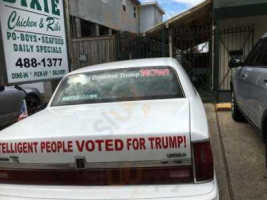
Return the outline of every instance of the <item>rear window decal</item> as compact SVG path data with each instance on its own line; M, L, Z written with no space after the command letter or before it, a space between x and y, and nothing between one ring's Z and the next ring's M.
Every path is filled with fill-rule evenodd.
M85 95L69 96L63 97L62 100L64 102L73 101L86 100L97 99L98 97L98 95L96 94L85 94Z
M137 138L113 139L91 139L69 140L55 141L51 140L43 141L34 141L12 142L0 142L0 154L21 154L44 153L61 153L84 152L111 152L144 151L148 151L152 150L157 151L176 149L185 149L190 148L189 139L185 136L168 136L164 137L141 137Z
M176 71L170 67L146 67L142 68L138 68L120 69L100 71L87 73L70 75L63 80L52 102L52 106L76 105L81 104L115 102L144 100L163 99L183 98L184 96L183 90L179 81Z

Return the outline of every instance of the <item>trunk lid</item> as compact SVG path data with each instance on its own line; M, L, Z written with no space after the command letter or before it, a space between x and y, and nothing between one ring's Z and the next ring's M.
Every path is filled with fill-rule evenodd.
M43 184L84 184L103 185L107 184L106 178L110 179L108 173L115 177L120 177L119 174L128 174L130 168L134 174L141 172L145 174L141 182L145 184L171 183L179 181L184 182L193 181L190 133L189 99L176 99L174 100L161 100L124 103L114 103L51 108L43 111L1 132L0 147L0 181L18 183L25 182ZM120 183L119 179L107 183ZM171 176L172 180L167 177Z
M1 132L0 146L1 160L9 159L11 163L38 164L46 163L51 164L67 164L74 163L76 157L84 157L87 163L99 163L143 161L175 161L179 160L190 165L191 159L190 134L189 107L189 101L186 99L178 100L167 100L140 102L88 105L65 107L57 107L48 109ZM10 159L12 157L16 157L19 159Z

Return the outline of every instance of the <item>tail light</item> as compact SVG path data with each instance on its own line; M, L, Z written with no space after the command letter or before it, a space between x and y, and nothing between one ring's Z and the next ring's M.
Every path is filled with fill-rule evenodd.
M214 177L214 166L212 153L210 141L206 141L208 142L203 142L194 144L194 149L195 169L195 177L197 182L202 182L212 180Z
M21 184L55 185L131 185L154 184L166 184L189 183L193 183L193 171L192 166L167 166L163 167L147 167L112 169L96 169L74 170L0 170L0 183Z

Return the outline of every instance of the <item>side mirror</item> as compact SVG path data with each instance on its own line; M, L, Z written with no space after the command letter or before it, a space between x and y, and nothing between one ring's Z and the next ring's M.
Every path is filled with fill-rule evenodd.
M0 92L4 91L5 90L5 86L0 85Z
M242 66L243 64L241 61L241 59L237 58L233 59L231 59L229 63L229 68L236 68Z
M241 57L242 57L244 53L243 54L243 50L231 50L233 51L229 51L229 56L230 54L231 59L229 63L229 67L232 68L236 68L241 66L244 64L241 61Z

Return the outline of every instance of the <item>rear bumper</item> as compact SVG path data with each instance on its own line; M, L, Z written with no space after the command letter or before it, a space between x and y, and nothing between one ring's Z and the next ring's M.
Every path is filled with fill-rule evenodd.
M218 192L217 181L215 180L212 182L200 184L176 185L169 185L147 186L120 186L112 187L114 186L104 187L68 187L58 186L54 187L50 186L34 186L12 185L0 184L0 200L149 200L159 200L157 199L166 200L219 200L219 196Z

